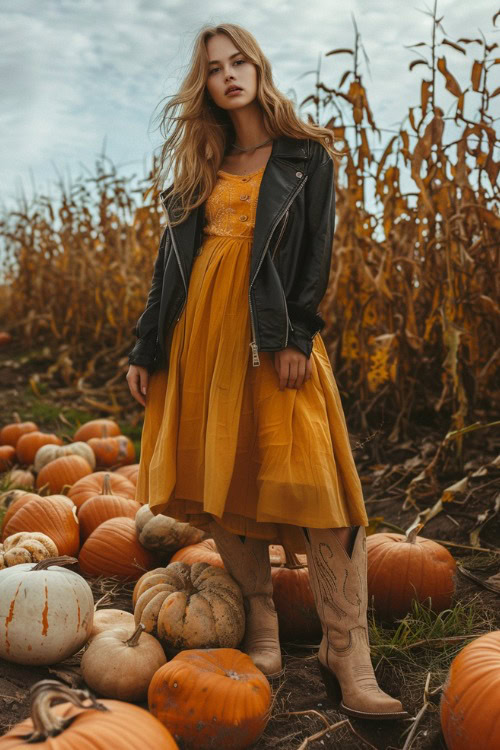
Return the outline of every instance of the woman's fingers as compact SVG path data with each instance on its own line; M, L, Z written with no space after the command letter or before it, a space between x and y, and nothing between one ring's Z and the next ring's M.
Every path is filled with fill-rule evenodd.
M149 374L146 368L134 365L130 365L126 378L131 394L139 403L145 407L146 403L146 397L149 378Z
M312 368L311 362L304 354L293 347L288 347L283 350L276 351L274 359L275 368L279 378L279 387L281 391L286 387L299 389L310 377Z

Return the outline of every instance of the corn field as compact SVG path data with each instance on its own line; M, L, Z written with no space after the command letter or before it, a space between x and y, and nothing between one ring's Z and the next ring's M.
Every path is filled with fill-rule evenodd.
M482 38L436 39L441 27L434 17L432 41L412 46L427 49L409 64L409 78L420 72L419 100L379 150L369 144L386 136L376 125L359 68L359 37L350 49L333 49L325 55L347 55L352 62L335 87L317 80L315 91L300 104L316 105L316 117L306 117L331 129L336 140L349 144L341 167L337 169L337 211L330 283L319 311L328 323L322 333L339 387L348 407L350 421L363 428L383 422L394 442L406 436L411 422L443 415L450 429L461 429L489 409L499 411L500 328L499 301L500 239L498 143L492 110L500 89L489 91L499 62L497 46ZM145 180L124 179L103 156L96 163L95 174L68 186L58 183L58 203L42 195L20 201L17 210L5 212L0 222L4 284L0 298L2 327L27 349L47 345L53 353L52 375L73 386L82 378L107 380L109 387L126 389L126 354L134 344L133 328L145 305L163 222L158 196L151 193L152 173ZM470 60L470 80L459 83L448 60L452 49ZM455 101L446 115L437 89L442 83ZM367 208L370 189L374 191L375 209ZM321 113L332 106L335 114L321 120ZM470 101L477 104L472 116Z

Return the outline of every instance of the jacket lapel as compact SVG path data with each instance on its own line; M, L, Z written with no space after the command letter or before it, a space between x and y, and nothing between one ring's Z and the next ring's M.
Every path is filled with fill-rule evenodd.
M260 263L260 259L273 230L296 189L304 179L306 161L309 157L309 141L290 138L286 136L280 136L273 140L272 151L262 177L257 206L251 262L250 276L252 280ZM193 210L183 222L171 229L172 236L178 250L185 279L189 280L191 266L199 244L201 243L205 204L201 204L197 209ZM173 187L172 183L167 189L161 191L160 197L169 219L175 219L175 207L171 206L170 194Z

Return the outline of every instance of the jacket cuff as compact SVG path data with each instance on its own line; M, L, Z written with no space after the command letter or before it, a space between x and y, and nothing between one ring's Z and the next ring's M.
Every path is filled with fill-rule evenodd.
M147 337L139 338L135 345L128 355L129 364L132 364L145 367L152 369L156 360L157 350L157 332L155 328L145 336Z
M303 353L309 358L312 350L314 335L323 329L326 324L322 317L318 314L313 313L296 303L291 302L287 302L287 306L290 320L293 330L289 330L288 345L296 346Z

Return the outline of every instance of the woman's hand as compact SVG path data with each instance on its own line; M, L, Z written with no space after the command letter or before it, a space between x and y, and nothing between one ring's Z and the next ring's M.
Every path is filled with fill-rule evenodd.
M145 407L146 403L145 396L146 396L149 379L149 373L146 367L135 365L130 365L126 378L131 394L139 403Z
M311 377L312 365L310 358L308 359L300 350L293 346L290 346L284 349L274 352L274 365L279 377L279 386L281 391L286 387L299 389Z

